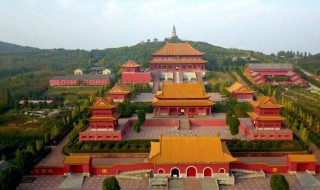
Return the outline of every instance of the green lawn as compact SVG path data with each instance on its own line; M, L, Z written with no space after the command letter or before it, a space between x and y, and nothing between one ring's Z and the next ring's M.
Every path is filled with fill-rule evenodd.
M47 96L56 96L64 94L73 95L82 95L84 94L88 95L92 94L96 92L100 89L100 86L82 86L78 87L50 87L47 92Z

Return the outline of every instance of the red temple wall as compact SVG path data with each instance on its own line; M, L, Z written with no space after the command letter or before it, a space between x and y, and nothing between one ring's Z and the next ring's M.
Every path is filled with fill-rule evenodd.
M108 98L109 97L113 99L123 100L127 98L126 95L127 94L108 94Z
M80 132L79 135L79 140L80 142L85 141L117 141L121 141L122 139L122 134L117 132L111 132L111 131L107 133L102 133L98 131L95 133L89 132L91 133L84 132Z
M54 79L50 79L50 86L78 86L78 80L72 79L66 79L60 80ZM98 86L105 85L109 83L109 79L83 79L81 83L81 85L90 86Z
M93 117L110 116L108 117L112 116L115 112L115 108L111 109L102 109L104 110L100 109L92 109L92 117Z
M116 121L90 121L90 128L93 129L107 129L114 130L116 125Z
M122 73L128 72L131 73L140 72L140 67L122 67Z
M268 109L254 108L254 112L258 114L258 115L265 116L278 116L280 111L280 109L278 108Z
M119 172L125 172L137 170L153 169L154 168L154 164L150 163L137 163L135 164L124 164L118 165L116 164L112 166L98 167L93 167L92 172L93 175L115 175Z
M165 175L166 174L170 174L172 169L174 168L178 168L180 172L180 174L186 174L187 172L187 168L190 167L195 167L197 171L198 174L204 173L203 172L205 168L210 168L212 169L212 173L219 173L220 169L224 169L222 170L226 171L221 173L228 173L229 171L229 163L213 164L209 164L209 163L207 164L155 164L154 169L154 173L158 173L160 169L164 170Z
M142 73L122 73L122 82L127 83L148 83L152 81L151 77L151 73L149 72L144 72Z
M64 167L62 166L59 167L55 166L35 166L32 171L31 174L34 175L63 175L64 173Z
M233 98L238 99L253 99L254 93L250 93L246 94L243 93L239 94L235 93L231 96L233 96Z
M201 126L226 126L227 124L226 125L226 120L224 119L207 120L205 120L207 119L189 119L190 126L194 127Z
M241 169L250 170L259 171L263 170L266 174L270 174L277 173L284 174L288 173L289 167L286 165L268 165L265 163L247 163L237 162L233 162L231 163L230 164L230 168L235 169Z

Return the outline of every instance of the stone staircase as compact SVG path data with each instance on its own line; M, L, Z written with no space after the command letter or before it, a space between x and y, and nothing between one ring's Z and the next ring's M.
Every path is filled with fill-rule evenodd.
M238 179L244 179L253 178L257 178L261 177L265 179L265 174L262 170L260 171L247 170L241 169L230 169L230 170L234 176Z
M183 83L183 72L181 70L179 73L179 79L180 83Z
M196 77L198 82L203 82L202 75L202 73L200 72L196 72Z
M168 186L168 179L166 175L156 174L158 175L154 175L154 176L149 178L149 186Z
M189 118L187 117L181 117L183 118L179 118L179 130L190 130L190 125Z
M144 178L145 177L150 175L151 171L152 170L134 170L136 171L120 172L116 175L116 178L132 179L136 179L143 180Z
M181 83L179 75L179 72L177 71L173 73L173 82L176 83Z
M154 94L159 90L160 82L160 78L159 80L160 76L160 74L157 70L155 73L154 71L153 86L153 92Z

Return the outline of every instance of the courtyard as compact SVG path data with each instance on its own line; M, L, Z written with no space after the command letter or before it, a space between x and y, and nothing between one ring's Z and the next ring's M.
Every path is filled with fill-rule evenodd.
M233 136L230 134L229 127L225 126L202 126L200 127L191 127L190 130L179 130L175 127L142 127L140 133L138 133L134 132L133 128L131 127L124 136L124 139L157 139L161 136L159 135L176 136L220 136L222 140L223 139L231 139L235 138L243 140L247 140L244 134L240 132L237 135Z

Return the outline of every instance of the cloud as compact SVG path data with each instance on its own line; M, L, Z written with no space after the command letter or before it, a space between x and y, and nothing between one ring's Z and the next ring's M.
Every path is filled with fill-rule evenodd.
M56 0L59 7L64 10L71 10L80 11L92 8L94 7L94 3L92 2L84 2L84 0Z

